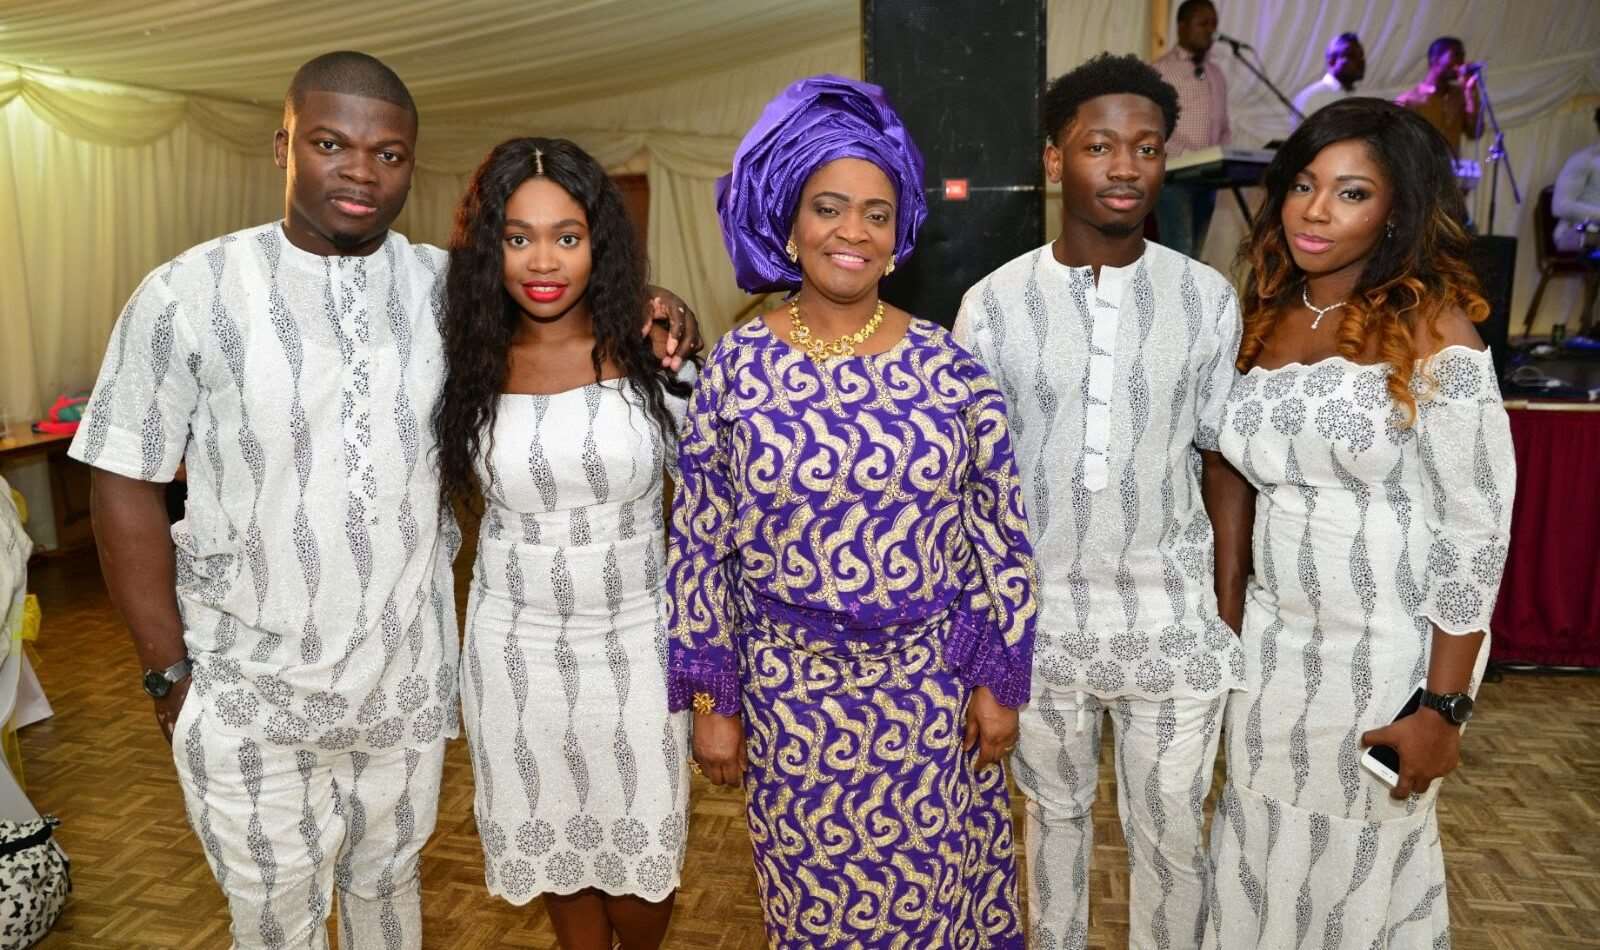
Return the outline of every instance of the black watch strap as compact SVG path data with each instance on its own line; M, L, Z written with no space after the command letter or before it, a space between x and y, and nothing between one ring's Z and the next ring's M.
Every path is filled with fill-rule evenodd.
M1421 704L1438 712L1454 725L1464 725L1472 716L1474 703L1469 694L1462 692L1439 694L1424 689L1422 693Z

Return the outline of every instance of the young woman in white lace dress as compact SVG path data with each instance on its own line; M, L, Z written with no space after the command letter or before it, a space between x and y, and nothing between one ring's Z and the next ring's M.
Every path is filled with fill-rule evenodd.
M1461 731L1488 652L1487 631L1506 553L1514 483L1512 445L1489 354L1472 325L1488 311L1464 262L1463 210L1442 138L1419 117L1379 99L1348 99L1319 111L1294 132L1267 172L1267 199L1242 254L1249 270L1242 301L1245 332L1221 438L1222 451L1258 490L1253 539L1253 573L1242 636L1247 662L1247 690L1231 696L1226 714L1228 778L1213 827L1213 883L1206 946L1214 948L1431 948L1449 946L1444 867L1434 806L1442 777L1457 766ZM1359 764L1365 747L1376 743L1399 750L1399 783L1391 790ZM1417 685L1426 683L1428 707L1389 725Z
M475 808L489 891L519 906L541 895L565 950L642 950L659 946L668 923L684 851L688 794L686 717L667 712L663 475L675 458L676 432L690 386L667 372L640 333L645 263L617 190L592 158L567 141L531 138L504 142L480 166L458 213L445 299L446 384L435 415L442 489L450 502L481 488L485 507L467 614L462 666L462 705L476 783Z

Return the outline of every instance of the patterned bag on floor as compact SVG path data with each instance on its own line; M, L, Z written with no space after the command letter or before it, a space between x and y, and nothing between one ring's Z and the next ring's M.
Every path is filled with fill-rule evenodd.
M23 822L0 821L0 950L18 950L32 946L45 935L61 913L70 890L69 864L66 858L51 840L53 831L60 823L56 817L47 816L41 819Z

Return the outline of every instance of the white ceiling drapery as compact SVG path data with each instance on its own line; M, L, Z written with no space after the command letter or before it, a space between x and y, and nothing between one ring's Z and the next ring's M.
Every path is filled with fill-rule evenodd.
M159 0L138 4L111 4L90 0L36 0L19 9L0 11L0 58L83 77L278 108L293 68L329 49L352 48L376 52L405 79L427 120L444 117L491 122L648 89L767 58L774 53L808 47L859 29L858 5L847 0L526 0L518 5L486 0L388 0L382 3L331 4L291 0Z

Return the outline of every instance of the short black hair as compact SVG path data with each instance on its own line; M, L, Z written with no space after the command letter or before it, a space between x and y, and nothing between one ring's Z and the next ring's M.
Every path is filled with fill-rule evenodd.
M1449 36L1441 36L1433 41L1428 48L1427 61L1430 66L1448 51L1453 50L1459 52L1462 58L1465 59L1465 49L1463 41L1459 37Z
M1104 51L1051 82L1044 93L1041 106L1044 129L1050 142L1055 145L1059 134L1072 120L1083 102L1105 95L1130 94L1144 97L1152 101L1161 109L1165 123L1165 135L1171 137L1180 113L1178 93L1154 68L1133 54L1116 56Z
M1206 7L1216 13L1216 7L1212 0L1185 0L1177 7L1176 21L1182 24L1198 7Z
M1361 45L1358 33L1347 31L1336 36L1327 46L1324 53L1325 61L1331 62L1336 52L1353 44L1357 46Z
M405 108L415 121L418 117L416 106L406 85L392 69L372 55L355 51L334 51L317 56L304 64L296 71L285 97L285 125L292 113L303 105L305 96L312 92L327 92L381 100Z

